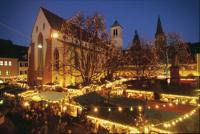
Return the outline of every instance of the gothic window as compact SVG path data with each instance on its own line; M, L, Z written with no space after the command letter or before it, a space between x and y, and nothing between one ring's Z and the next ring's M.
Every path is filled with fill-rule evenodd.
M115 36L115 28L113 31L113 35Z
M116 28L116 32L115 34L117 37L118 33L118 30Z
M55 70L57 70L58 72L59 68L59 54L58 49L55 49L54 52L54 56L55 66Z
M42 33L39 33L38 40L37 44L38 42L38 71L40 72L38 72L40 77L41 75L42 77L43 67L43 37Z

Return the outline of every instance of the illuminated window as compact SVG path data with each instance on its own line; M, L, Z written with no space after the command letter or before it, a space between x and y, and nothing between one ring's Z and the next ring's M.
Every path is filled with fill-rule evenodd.
M9 70L6 70L6 75L9 75L10 74Z
M8 62L6 61L4 61L4 65L7 66L8 64Z
M8 64L10 67L12 64L12 62L10 60Z
M3 66L3 61L0 61L0 66Z

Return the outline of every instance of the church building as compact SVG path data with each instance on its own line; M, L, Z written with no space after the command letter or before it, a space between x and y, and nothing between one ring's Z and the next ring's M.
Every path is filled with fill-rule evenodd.
M63 77L64 70L57 70L61 65L60 66L58 60L59 61L63 60L62 49L58 49L63 47L64 43L60 41L58 33L63 35L60 30L62 25L66 20L45 9L41 7L40 9L34 25L33 28L31 38L31 42L29 46L28 57L29 61L28 74L28 81L29 85L41 85L45 84L56 83L61 86L64 87L68 85L70 85L81 82L81 79L72 75L71 72L65 72L66 77ZM118 48L122 48L123 44L122 37L122 27L116 20L113 25L111 27L111 39L115 44ZM69 36L69 40L72 44L76 42L71 41ZM70 70L70 67L65 69Z

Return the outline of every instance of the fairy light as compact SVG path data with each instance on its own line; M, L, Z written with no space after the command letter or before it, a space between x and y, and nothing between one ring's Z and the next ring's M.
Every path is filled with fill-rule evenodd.
M148 109L151 109L150 105L149 107L148 105Z
M108 111L111 112L111 108L108 108Z
M142 109L142 106L138 106L138 109L141 113Z
M98 108L96 106L94 109L94 112L98 112Z
M27 107L29 106L29 103L28 102L24 102L24 106Z
M158 109L159 109L159 105L155 105L155 108Z
M172 107L174 105L171 103L169 103L169 106Z
M121 112L122 112L122 107L118 107L118 111Z
M163 107L166 107L165 103L164 105L163 103Z
M132 112L133 111L133 107L130 107L130 111Z
M197 108L193 110L188 113L185 114L180 117L176 118L178 119L173 119L173 120L161 123L160 123L156 125L154 125L154 126L158 126L162 124L164 128L170 128L172 126L177 126L175 125L179 122L182 122L183 120L188 118L192 116L196 111L198 107ZM152 124L151 127L154 127L153 126ZM149 128L151 129L153 128Z

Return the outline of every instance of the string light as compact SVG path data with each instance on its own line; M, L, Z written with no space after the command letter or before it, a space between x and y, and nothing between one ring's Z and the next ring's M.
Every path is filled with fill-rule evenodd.
M155 108L158 109L159 109L159 105L155 105Z
M142 106L138 106L138 109L141 113L142 109Z
M164 105L163 103L163 107L166 107L165 103Z
M111 108L108 108L108 111L111 112Z
M118 107L118 111L121 112L122 111L122 107Z
M94 112L98 112L98 108L96 106L94 109Z
M133 111L133 107L130 107L130 111L132 112Z
M169 103L169 106L172 107L174 105L171 103Z
M178 122L182 122L184 118L185 119L186 119L193 115L196 111L198 107L197 108L193 110L188 113L185 114L180 117L176 118L178 119L173 119L173 120L161 123L160 123L156 125L153 126L158 126L162 124L163 124L163 127L168 128L172 127L170 126L175 126Z

